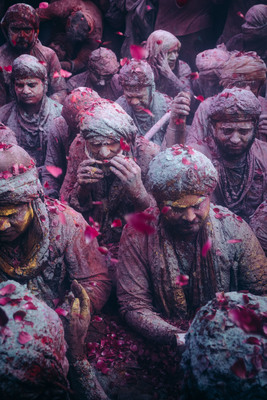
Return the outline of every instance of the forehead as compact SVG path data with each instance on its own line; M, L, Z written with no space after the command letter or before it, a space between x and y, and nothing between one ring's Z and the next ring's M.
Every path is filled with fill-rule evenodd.
M168 53L175 52L173 51L178 51L179 45L178 47L178 42L177 44L173 46L168 49Z
M100 145L98 144L105 145L111 145L117 143L119 143L110 138L106 138L102 136L96 136L93 138L88 139L88 143L92 145Z
M36 83L42 83L42 80L36 77L29 77L27 78L19 79L15 79L15 83L18 84Z
M149 87L147 86L124 86L124 92L128 94L135 94L139 95L146 94L148 90Z
M0 206L0 216L7 216L15 213L19 211L26 204L21 204L17 205L8 205Z
M216 127L221 129L225 129L240 128L249 129L254 127L254 124L252 120L248 121L231 121L229 122L225 121L221 121L216 123Z
M11 22L9 25L10 28L14 28L13 27L21 29L34 29L32 25L31 24L27 22L27 23L23 21L13 21L15 22Z

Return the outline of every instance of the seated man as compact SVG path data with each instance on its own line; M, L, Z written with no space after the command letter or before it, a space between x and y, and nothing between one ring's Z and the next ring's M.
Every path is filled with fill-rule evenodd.
M33 296L31 292L14 280L0 283L1 315L1 320L0 373L0 396L2 400L21 399L38 399L42 400L53 399L67 400L72 388L74 399L95 400L107 400L107 397L101 388L96 378L93 370L86 357L84 350L84 341L90 321L90 301L84 288L75 281L73 281L71 288L75 296L75 300L67 317L67 321L65 325L65 337L68 343L68 351L66 344L62 322L56 312L49 308L45 303ZM67 379L70 379L71 389Z
M67 164L69 149L72 143L79 131L77 116L82 109L88 109L93 101L99 98L98 94L91 89L84 87L80 87L73 90L65 99L63 103L62 115L54 119L50 127L45 162L45 166L54 166L60 168L63 172L58 176L54 176L50 174L46 168L43 169L42 178L45 194L50 197L57 198L59 197L59 192L65 176L67 168Z
M249 218L263 201L267 199L267 182L265 177L267 172L267 143L261 141L256 138L258 125L261 108L258 100L251 91L235 88L231 89L226 89L221 93L214 97L210 109L209 116L210 126L209 141L199 146L195 144L194 148L200 151L210 158L217 169L218 173L218 184L215 191L213 200L217 204L223 205L249 222Z
M118 62L115 53L109 49L102 47L93 51L89 56L87 68L87 71L70 78L67 83L69 91L81 86L90 88L96 91L101 98L105 98L114 101L120 96L122 95L122 89L119 83L118 78L119 63Z
M244 53L235 52L233 53L220 71L220 83L223 88L230 88L237 87L251 90L258 98L261 104L262 111L261 112L259 127L257 134L257 138L261 140L267 141L267 100L259 95L259 93L266 80L266 66L263 60L254 52ZM209 97L199 105L194 117L190 130L186 139L186 144L193 146L209 140L208 120L209 108L213 101L213 97Z
M98 244L96 238L87 245L84 234L87 225L82 216L67 206L53 200L44 200L44 195L38 177L37 170L31 157L19 146L2 144L0 150L0 281L12 279L26 284L31 291L46 302L52 308L63 302L70 289L71 282L75 279L84 286L91 300L91 311L95 312L100 310L107 300L110 290L110 285L104 260L98 250Z
M10 69L13 63L14 59L23 54L29 54L36 57L40 62L44 64L47 70L48 82L48 95L53 97L56 101L61 101L66 94L66 84L64 79L60 74L61 67L58 58L53 50L42 45L38 39L39 29L39 18L34 8L27 4L21 3L10 6L1 22L2 29L8 42L0 47L0 58L1 74L3 74L4 82L1 81L0 100L0 105L3 105L11 101L10 78Z
M166 122L151 139L156 144L161 145L163 141L165 133L170 130L172 133L178 131L179 131L179 126L176 122L179 117L176 111L177 95L170 105L171 98L159 92L155 91L154 75L150 66L146 61L138 61L133 59L128 63L125 64L120 71L119 79L123 89L124 95L119 98L116 102L133 118L134 122L138 129L138 136L144 136L149 129L160 120L171 107L172 112L171 113L170 122Z
M135 140L136 128L131 118L120 106L107 100L100 99L92 103L91 108L79 115L80 121L80 133L73 142L70 149L67 173L60 192L63 197L73 208L82 213L86 219L90 216L100 224L100 244L118 243L121 235L121 226L111 228L111 224L116 219L123 220L125 214L135 210L143 210L150 205L151 198L148 194L142 182L140 168L133 159L133 148Z
M46 155L47 143L50 132L50 127L54 119L60 116L62 105L47 97L47 70L36 58L30 55L24 54L14 60L11 76L11 87L14 92L15 100L7 104L0 108L0 120L15 132L18 145L24 148L36 162L41 177Z
M129 325L148 338L161 343L179 343L180 330L174 325L179 319L192 317L198 308L214 298L217 291L227 291L248 290L255 294L262 295L267 292L267 260L259 243L247 224L238 220L228 209L210 204L210 197L217 183L217 171L208 158L190 147L177 145L158 154L150 164L148 175L148 183L159 207L151 208L151 226L150 235L136 231L133 225L127 224L122 234L119 250L119 262L117 268L117 292L121 313ZM175 323L166 322L167 318ZM224 217L218 219L218 213Z

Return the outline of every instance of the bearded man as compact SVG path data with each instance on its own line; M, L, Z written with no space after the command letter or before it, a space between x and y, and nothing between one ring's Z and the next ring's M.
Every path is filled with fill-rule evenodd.
M210 204L210 197L217 183L217 171L208 158L190 147L177 145L158 154L149 165L148 184L158 206L150 210L151 227L149 234L137 231L130 223L125 227L121 238L119 252L119 263L117 269L117 292L121 313L129 325L149 339L162 343L171 343L181 345L182 333L175 325L180 319L192 317L198 308L214 298L217 291L248 290L256 294L263 295L267 290L267 261L258 241L247 224L238 220L228 209ZM218 219L218 215L224 216Z

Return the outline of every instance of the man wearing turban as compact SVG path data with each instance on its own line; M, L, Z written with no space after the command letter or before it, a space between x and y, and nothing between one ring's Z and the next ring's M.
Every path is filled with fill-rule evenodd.
M210 204L210 197L217 183L217 171L208 158L190 147L177 145L158 154L149 165L148 185L157 202L157 206L145 212L150 215L150 230L146 233L137 231L134 224L128 223L122 234L119 250L119 263L117 269L117 294L121 313L129 325L148 338L161 343L178 343L182 337L181 332L175 325L180 318L192 317L198 308L214 298L217 291L247 290L260 295L267 292L266 258L255 236L247 224L238 220L235 215L226 208Z
M34 162L30 157L21 147L14 145L0 144L0 277L1 281L12 279L24 284L35 294L53 308L64 303L65 297L69 292L71 283L75 279L84 286L91 300L91 311L95 312L100 310L105 303L109 295L110 285L104 261L97 248L98 246L96 238L87 245L84 233L88 226L82 216L66 205L51 199L45 199Z
M39 18L35 10L29 4L19 3L13 5L8 9L1 22L1 26L4 34L7 40L5 44L0 47L0 60L1 72L3 75L3 85L1 82L0 99L0 105L4 105L11 100L10 79L10 74L14 59L23 54L29 54L37 58L40 62L44 64L47 70L48 84L48 96L53 95L54 100L61 101L66 93L66 84L64 79L60 74L61 67L58 58L53 50L42 45L38 39L39 29Z
M50 134L50 127L54 118L59 117L61 113L62 105L47 96L47 69L34 57L27 54L23 54L14 60L11 76L11 87L14 93L14 100L0 108L0 120L15 132L18 145L24 148L36 162L37 167L39 168L40 177L42 180L42 171L44 167L48 138Z

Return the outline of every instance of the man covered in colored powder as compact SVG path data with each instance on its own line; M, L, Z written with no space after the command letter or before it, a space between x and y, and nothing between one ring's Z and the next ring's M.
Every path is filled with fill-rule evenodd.
M92 89L98 93L101 98L105 98L114 101L122 94L122 89L118 79L119 64L116 55L109 49L102 47L93 51L89 56L87 70L73 77L68 80L68 89L72 90L78 87L87 87Z
M179 327L179 319L192 317L198 308L214 298L217 291L228 291L247 290L262 296L267 290L267 259L255 236L247 224L239 219L226 208L210 204L210 197L217 183L217 171L208 158L190 147L177 145L158 154L150 164L148 175L148 184L158 206L147 211L150 216L150 231L145 232L137 231L135 223L129 221L122 234L119 251L119 263L117 269L117 293L121 313L128 324L144 336L157 342L181 345L182 337Z
M14 60L11 76L11 87L14 93L15 100L7 104L0 108L0 120L15 132L18 145L25 149L35 161L36 165L39 169L40 179L42 179L42 171L44 167L48 139L50 135L50 129L55 118L60 116L62 108L61 104L46 96L48 83L47 76L47 69L34 57L27 54L23 54Z
M81 215L62 203L44 198L43 190L38 179L37 169L29 155L20 146L1 144L0 151L0 281L11 279L26 284L31 291L53 308L58 304L64 303L65 297L70 289L71 282L75 279L86 289L91 301L91 312L97 312L103 307L109 295L110 285L104 260L98 250L98 244L96 239L86 242L84 233L88 226Z
M29 4L19 3L11 6L7 11L1 22L1 26L7 41L5 44L0 47L0 63L3 82L1 78L0 103L2 106L11 100L10 79L10 74L14 59L23 54L29 54L37 58L47 68L48 84L48 96L51 96L56 100L60 102L66 94L66 86L65 79L60 74L61 67L56 53L51 49L42 45L38 39L39 29L39 18L35 10Z
M267 150L267 143L256 138L261 108L259 101L250 90L234 88L232 89L226 89L221 93L214 97L209 112L209 119L210 141L194 147L209 157L212 161L218 172L218 184L214 193L214 203L225 206L248 222L250 218L257 208L267 197L267 182L266 178L267 170L267 162L266 158Z
M93 369L86 358L84 347L85 339L90 321L90 301L85 289L74 280L71 287L74 297L70 311L64 318L65 324L65 333L61 321L57 313L36 297L24 286L14 281L9 280L0 284L0 303L1 327L0 340L1 344L0 351L0 395L2 400L21 399L37 399L69 400L72 393L71 398L89 400L107 400L107 397L100 386L95 376Z

